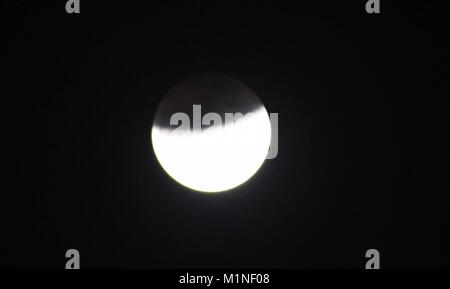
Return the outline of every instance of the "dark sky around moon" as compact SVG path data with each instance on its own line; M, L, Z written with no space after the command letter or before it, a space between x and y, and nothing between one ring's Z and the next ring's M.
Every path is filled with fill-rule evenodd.
M156 3L145 1L141 3L82 1L81 15L66 15L62 1L8 1L4 10L6 52L2 75L2 91L5 156L9 172L2 190L2 221L0 267L19 267L62 268L67 248L79 248L84 268L180 268L184 267L363 268L365 250L373 247L380 251L384 268L432 268L448 266L448 1L408 1L407 5L396 1L383 1L382 15L366 15L362 1L221 1L188 1ZM207 73L228 75L245 83L261 98L268 111L279 113L279 150L277 159L267 161L251 180L231 193L207 196L186 190L166 176L152 153L150 131L158 104L171 87L190 76Z

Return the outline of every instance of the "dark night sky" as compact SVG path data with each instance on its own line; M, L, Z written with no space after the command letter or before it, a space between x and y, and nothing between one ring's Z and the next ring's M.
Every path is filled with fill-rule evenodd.
M66 249L79 249L83 268L151 268L216 267L238 268L257 267L280 268L364 268L364 252L371 247L380 250L383 268L431 268L448 267L448 111L448 1L382 1L382 15L367 15L364 9L365 1L295 1L277 4L266 1L197 1L161 4L146 1L138 4L125 1L94 3L81 0L81 15L65 14L65 1L11 1L5 4L4 44L7 48L6 66L2 65L2 98L5 121L4 140L8 149L3 151L12 168L2 191L3 204L1 267L64 268ZM150 131L156 106L167 91L180 80L199 73L222 73L243 81L257 93L269 112L279 112L279 153L276 159L267 161L251 180L234 190L223 194L205 195L185 189L167 176L157 162L150 145Z

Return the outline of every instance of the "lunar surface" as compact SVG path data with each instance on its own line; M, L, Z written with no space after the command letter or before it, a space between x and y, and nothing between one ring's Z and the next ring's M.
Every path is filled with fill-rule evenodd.
M197 75L180 82L170 89L160 103L157 109L151 133L151 139L154 152L160 164L167 174L180 184L193 190L211 193L229 190L242 184L252 177L262 165L268 152L271 138L271 128L269 116L263 104L256 94L246 85L241 81L222 75Z

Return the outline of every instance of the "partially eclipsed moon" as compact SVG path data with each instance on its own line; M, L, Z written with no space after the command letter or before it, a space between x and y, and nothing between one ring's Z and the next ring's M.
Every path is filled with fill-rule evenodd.
M157 159L168 175L181 184L191 189L203 192L219 192L234 188L245 182L254 175L263 163L268 152L271 136L271 127L268 114L263 104L253 91L243 83L235 79L220 75L202 75L192 77L181 82L171 89L160 103L155 116L151 134L153 148Z

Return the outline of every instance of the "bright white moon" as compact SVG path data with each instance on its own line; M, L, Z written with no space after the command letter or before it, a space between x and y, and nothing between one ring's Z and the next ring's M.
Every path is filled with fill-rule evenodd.
M254 175L264 162L269 149L271 137L271 126L268 114L258 97L244 83L228 77L215 75L206 75L193 77L180 83L168 93L159 106L152 129L151 134L153 149L160 164L168 174L179 183L193 190L204 192L219 192L234 188L245 182ZM184 118L177 113L184 114Z

